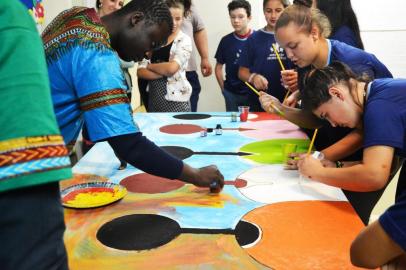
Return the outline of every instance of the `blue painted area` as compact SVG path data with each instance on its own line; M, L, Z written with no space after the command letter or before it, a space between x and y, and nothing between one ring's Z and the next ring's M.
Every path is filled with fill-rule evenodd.
M217 124L221 124L223 128L236 128L240 127L240 122L231 122L231 117L215 117L199 120L184 120L173 118L174 113L137 113L134 118L144 135L160 146L179 146L186 147L194 151L226 152L238 152L239 148L256 140L241 135L240 131L223 131L223 135L216 135L210 132L207 137L200 137L200 133L177 135L162 133L158 129L164 125L177 124L193 124L201 126L214 128ZM245 197L233 186L225 186L223 192L232 198L224 203L224 207L200 207L174 206L177 212L161 213L176 220L184 228L207 228L218 229L233 228L248 211L263 205L260 203L252 201ZM117 170L119 162L108 143L102 142L95 145L80 161L72 170L76 173L84 173L101 175L109 178L111 182L118 183L124 178L142 172L129 164L126 170ZM196 167L201 167L214 164L218 166L226 180L235 180L237 176L254 167L259 165L238 156L194 155L184 161L190 165ZM230 113L216 112L211 114L228 116Z

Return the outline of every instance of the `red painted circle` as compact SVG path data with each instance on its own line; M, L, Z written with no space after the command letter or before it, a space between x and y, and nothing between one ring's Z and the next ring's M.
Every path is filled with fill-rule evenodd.
M178 180L172 180L165 178L154 176L146 173L142 173L127 177L121 180L120 184L127 188L128 192L139 193L145 193L152 194L169 192L178 189L184 185L184 183Z
M160 128L159 130L164 133L173 134L188 134L197 133L204 129L201 127L197 125L187 124L175 124L171 125L167 125Z

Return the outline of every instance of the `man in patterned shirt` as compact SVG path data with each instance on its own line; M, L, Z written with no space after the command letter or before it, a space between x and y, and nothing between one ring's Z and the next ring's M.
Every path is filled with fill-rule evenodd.
M121 158L136 167L151 174L172 179L177 179L203 187L210 187L216 191L220 191L224 183L223 177L216 166L209 166L198 169L191 167L162 150L142 135L132 117L128 99L125 93L126 88L116 51L121 59L128 61L138 61L142 59L147 51L158 48L166 43L168 37L172 31L173 23L168 6L161 0L138 0L130 2L121 9L100 18L94 9L75 7L59 14L43 33L43 39L51 85L51 89L54 107L60 129L66 143L70 145L74 143L84 122L86 122L91 141L107 141L116 153Z
M1 101L0 112L0 206L1 211L0 222L0 266L1 270L28 269L48 270L53 269L68 269L66 253L63 241L65 226L60 198L58 181L72 177L68 153L57 125L52 105L46 63L41 40L33 20L28 11L18 0L0 0L0 97Z

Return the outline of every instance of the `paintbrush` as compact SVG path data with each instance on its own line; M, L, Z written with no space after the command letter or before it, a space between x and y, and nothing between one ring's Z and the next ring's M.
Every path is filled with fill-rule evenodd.
M284 116L284 113L271 102L270 105L277 113L278 114L282 116ZM252 85L247 82L244 83L254 92L259 96L260 95L258 90L253 87Z

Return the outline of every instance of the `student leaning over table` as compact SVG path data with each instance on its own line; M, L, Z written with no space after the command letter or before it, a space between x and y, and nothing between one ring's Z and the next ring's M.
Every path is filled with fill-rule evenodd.
M326 119L333 126L344 126L353 128L363 126L364 134L363 149L363 157L361 161L338 164L332 162L323 164L318 160L308 155L302 156L298 163L300 173L311 180L353 191L370 191L379 189L385 186L389 180L391 164L395 156L406 157L406 79L376 79L371 82L365 82L357 79L347 66L339 62L335 62L327 67L310 71L305 80L305 87L302 93L303 107L322 119ZM403 196L395 198L395 205L382 215L379 220L365 230L354 243L351 252L353 262L360 266L375 268L388 262L396 257L405 255L406 241L405 202L405 189L400 191ZM399 183L404 183L406 179L399 178Z
M393 77L388 69L372 54L338 41L326 39L330 32L330 25L327 18L317 9L311 8L311 0L295 0L293 5L287 7L281 15L275 26L275 33L277 41L285 50L288 57L298 66L299 79L286 81L285 84L290 85L289 90L298 85L299 90L295 92L287 99L286 104L282 105L279 100L262 92L259 100L266 111L271 111L270 102L281 111L286 119L304 128L319 128L317 136L314 144L316 149L322 152L327 159L334 160L359 160L362 155L361 145L362 141L362 131L358 129L352 129L344 127L333 127L326 121L321 121L309 113L305 112L299 108L295 108L296 103L295 99L303 88L302 81L305 73L315 67L320 69L334 61L341 61L347 64L358 76L367 76L372 79ZM367 193L360 193L343 190L348 199L364 223L367 225L371 211L383 193L384 189ZM305 130L310 138L314 130ZM281 78L285 77L284 71Z
M52 106L50 90L45 58L40 37L34 22L28 11L18 0L0 0L0 100L0 207L1 211L0 222L0 270L29 270L33 269L44 270L54 269L63 270L68 269L67 257L63 241L65 227L58 182L71 177L70 163L67 150L57 124Z
M94 9L75 7L61 13L52 21L43 34L44 45L51 85L51 92L58 123L65 141L70 144L74 143L84 122L86 123L91 141L107 141L116 153L127 162L144 171L155 175L173 179L177 178L181 180L198 186L205 187L216 185L218 192L222 188L224 181L223 177L216 166L209 166L198 169L193 168L167 153L143 136L133 120L128 98L125 93L124 79L116 52L120 58L126 61L137 61L142 59L147 51L158 48L165 44L173 26L172 19L168 6L161 0L138 0L130 2L121 9L100 18Z

